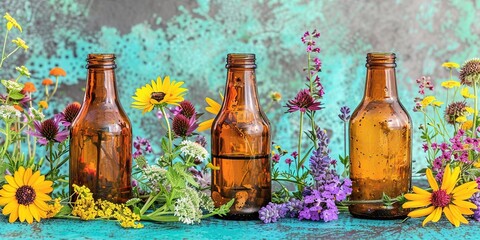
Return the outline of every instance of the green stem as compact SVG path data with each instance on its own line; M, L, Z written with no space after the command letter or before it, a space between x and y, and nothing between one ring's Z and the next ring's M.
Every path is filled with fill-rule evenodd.
M2 161L10 144L9 142L10 140L10 123L8 122L6 122L5 131L5 141L3 145L2 150L0 157L2 158L0 158Z
M13 54L19 49L21 48L19 47L18 47L15 49L7 55L4 59L7 59L8 58Z
M474 80L473 83L474 97L475 95L474 102L474 109L473 124L472 128L473 138L476 138L477 133L476 132L477 120L478 104L477 87L477 82L480 78L480 77L476 77L478 78Z
M0 68L2 67L3 63L6 58L3 56L5 56L5 52L6 44L9 32L9 31L8 29L5 35L3 47L1 60L0 63Z
M316 149L318 149L318 146L317 135L315 121L314 114L315 116L315 111L312 111L310 118L313 136L312 136L315 148Z
M173 146L172 133L169 121L166 114L164 107L162 106L160 109L162 113L166 123L167 127L169 142L169 150L168 157L170 161L170 165L172 165L172 161L171 157Z
M51 95L48 96L47 103L49 99L50 101L51 96L52 98L53 96L56 92L58 87L58 81L59 83L58 78L58 76L56 76L56 81L55 86L51 94Z
M303 112L300 112L300 124L298 142L298 147L297 151L298 155L297 167L296 165L297 174L299 174L300 167L301 154L301 145L302 141L303 125Z

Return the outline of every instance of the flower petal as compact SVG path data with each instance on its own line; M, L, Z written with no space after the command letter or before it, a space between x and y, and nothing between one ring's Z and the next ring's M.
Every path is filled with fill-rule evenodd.
M41 201L48 201L52 200L52 198L44 193L40 192L37 192L36 195L36 199L40 200Z
M427 195L421 194L414 194L408 193L410 194L405 194L404 197L408 200L428 200L428 202L431 198L431 194Z
M48 205L44 202L37 199L36 200L35 198L34 203L39 209L40 210L47 211L48 209Z
M434 206L429 206L431 207L419 209L412 211L408 214L409 217L416 218L425 216L433 212L435 208Z
M18 205L17 208L13 211L10 213L9 220L10 224L11 223L15 222L18 218Z
M14 201L13 201L9 203L3 208L2 213L3 215L7 215L11 213L16 210L17 210L17 209L19 205L16 200Z
M455 205L450 204L449 206L448 206L454 217L456 219L462 223L467 224L468 224L468 220L466 219L465 218L458 209Z
M23 178L23 181L25 185L28 183L30 178L31 178L32 174L32 170L31 168L27 168L25 171Z
M412 208L425 207L431 204L431 203L430 199L426 200L410 201L408 201L401 206L404 208Z
M33 218L38 222L40 222L40 216L38 211L35 205L32 204L28 206L28 208Z
M22 204L20 204L18 208L19 218L21 222L24 222L26 220L27 216L28 215L30 214L26 206Z
M433 214L434 215L432 219L432 222L438 222L440 219L442 215L442 208L437 207L434 211Z
M473 215L474 213L474 211L470 210L472 209L466 208L465 208L457 206L457 207L462 215Z
M4 189L0 189L0 196L5 197L11 197L15 196L16 192L13 192L7 191Z
M455 226L458 227L460 225L460 221L456 219L455 218L452 213L450 209L447 207L449 206L445 207L444 206L443 210L445 214L445 215L450 222L451 223Z
M16 201L15 197L0 197L0 206L4 206L9 203L13 201Z
M23 166L22 166L14 173L14 177L15 181L16 182L18 186L22 186L25 185L23 181L23 177L25 172L25 170Z
M16 188L8 184L5 184L3 187L4 190L8 192L11 192L16 193L16 192L18 188Z
M29 180L26 184L30 186L34 186L33 185L40 176L40 174L41 176L40 171L35 171L37 172L33 173Z
M29 209L29 206L24 206L26 210L25 211L25 218L28 224L29 222L29 224L33 223L33 217Z
M7 182L9 184L15 188L19 189L18 188L20 187L16 184L14 177L10 175L6 175L5 178L5 179Z
M463 192L464 190L473 189L477 188L478 187L478 183L475 181L471 181L466 183L465 183L455 188L451 193L455 195L457 193Z
M469 208L473 209L477 209L477 206L471 202L467 201L464 201L455 199L455 200L452 201L452 203L459 207L465 208L469 209Z
M450 180L451 178L451 171L450 164L447 164L445 168L444 174L442 179L441 188L442 190L446 190L448 183L448 181L452 181ZM433 175L432 176L433 178Z
M454 188L458 180L458 179L460 172L460 167L455 167L451 176L450 179L447 180L447 185L445 186L444 187L446 191L447 194L450 194Z
M431 187L433 191L437 191L439 189L438 184L433 176L432 170L427 168L426 172L426 176L430 186Z
M413 191L413 192L417 194L426 195L430 196L431 194L431 192L425 190L415 186L414 185L412 189Z
M436 209L426 217L422 223L422 226L424 226L434 218L436 211Z

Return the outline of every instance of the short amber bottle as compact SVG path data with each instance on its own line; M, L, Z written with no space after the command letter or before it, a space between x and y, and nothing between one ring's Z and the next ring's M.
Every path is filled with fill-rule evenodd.
M271 200L270 126L269 121L261 109L257 95L255 71L255 54L228 54L226 68L228 69L225 95L221 110L212 124L212 163L220 169L212 171L212 198L217 208L235 197L235 201L225 219L235 219L239 220L258 219L258 212L260 208L268 204Z
M87 61L88 74L84 102L78 115L71 127L70 144L70 193L73 193L72 184L87 186L93 192L93 197L120 203L127 201L131 196L131 169L132 131L130 122L121 105L117 96L115 73L115 56L111 54L89 54Z
M365 93L363 100L351 116L349 132L350 136L350 175L352 182L352 190L351 201L381 200L384 193L390 197L396 197L409 191L411 186L411 166L412 162L411 155L411 120L398 98L395 71L395 53L368 53L367 58L367 71ZM401 208L400 203L392 206L385 206L381 203L360 203L349 206L349 211L355 217L377 219L390 219L403 218L408 214L408 210Z

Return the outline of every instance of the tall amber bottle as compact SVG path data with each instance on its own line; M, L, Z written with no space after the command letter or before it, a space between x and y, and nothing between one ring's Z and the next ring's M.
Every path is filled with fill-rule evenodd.
M365 93L363 100L354 112L350 121L350 173L353 191L351 197L353 201L374 200L381 200L384 193L391 197L395 197L407 192L411 186L411 120L398 98L395 71L395 53L368 53L367 58L367 71ZM402 209L398 203L388 207L380 203L366 203L349 206L349 211L354 217L377 219L390 219L403 218L408 214L408 210Z
M73 193L72 184L83 185L89 187L95 199L99 198L119 203L127 201L131 196L131 167L132 133L131 124L120 103L117 96L115 73L115 54L88 54L87 65L88 70L86 91L84 101L81 109L71 128L70 139L70 193Z
M225 95L221 110L212 124L212 163L221 169L212 171L212 197L216 207L226 203L234 197L235 201L229 213L225 218L241 220L258 219L258 210L272 200L271 196L270 125L268 119L261 109L257 95L255 72L255 54L228 54L226 68L228 69Z

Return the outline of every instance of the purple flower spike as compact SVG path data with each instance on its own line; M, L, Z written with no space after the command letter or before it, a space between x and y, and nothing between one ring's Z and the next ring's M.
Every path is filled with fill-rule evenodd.
M341 120L345 122L349 121L350 117L351 117L350 112L350 108L346 107L348 106L342 106L340 110L341 114L338 115Z

